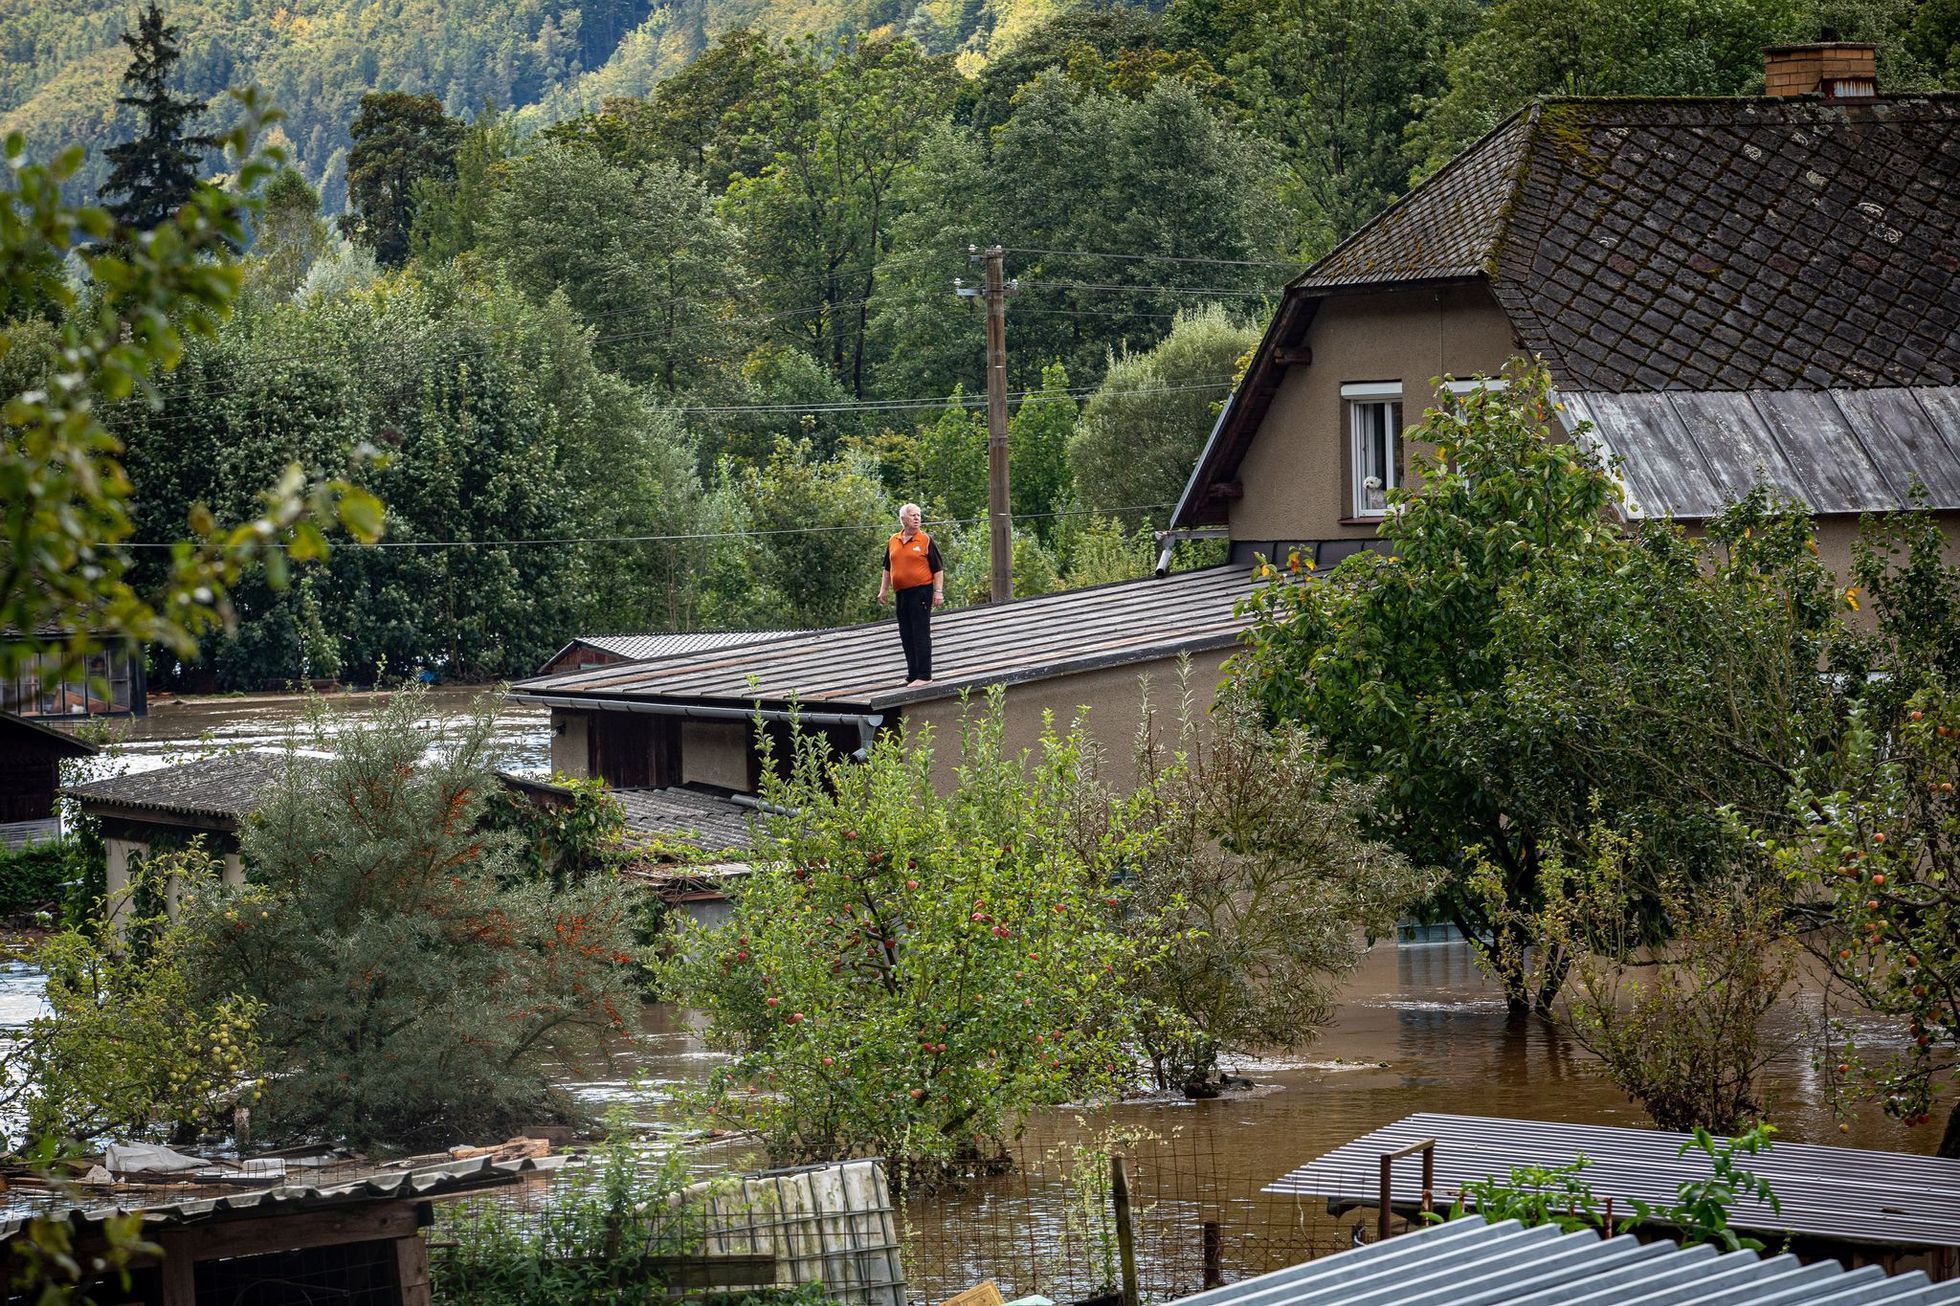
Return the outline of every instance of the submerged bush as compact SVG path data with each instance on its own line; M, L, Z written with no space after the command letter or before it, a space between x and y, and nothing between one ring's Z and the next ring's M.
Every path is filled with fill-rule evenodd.
M331 759L290 752L283 773L241 835L252 883L201 899L196 924L203 946L201 976L213 992L238 993L261 1005L269 1068L262 1119L277 1132L413 1146L495 1135L539 1116L552 1097L544 1062L589 1051L623 1026L636 969L627 908L609 874L559 886L526 876L515 836L486 827L484 804L498 783L492 765L493 708L487 699L465 720L423 726L431 707L419 691L397 694L368 727L339 731Z

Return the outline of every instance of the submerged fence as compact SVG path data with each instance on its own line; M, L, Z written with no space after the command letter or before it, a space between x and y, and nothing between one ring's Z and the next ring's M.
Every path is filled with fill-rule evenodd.
M993 1279L1008 1298L1037 1293L1063 1303L1084 1301L1121 1286L1116 1219L1109 1189L1109 1155L1123 1155L1128 1181L1139 1295L1145 1302L1163 1302L1329 1254L1374 1237L1373 1212L1354 1211L1332 1220L1321 1200L1263 1195L1258 1189L1299 1158L1272 1158L1272 1173L1247 1173L1241 1157L1222 1157L1208 1134L1172 1133L1113 1140L1109 1147L1026 1138L1013 1149L1012 1168L953 1190L912 1196L898 1208L909 1290L914 1302L940 1302L978 1281ZM1369 1194L1356 1193L1355 1201L1372 1203Z
M933 1191L915 1191L893 1205L882 1165L869 1161L722 1177L688 1188L690 1254L686 1271L669 1278L668 1297L681 1299L822 1281L829 1298L856 1306L939 1303L980 1282L994 1280L1008 1299L1038 1293L1061 1303L1084 1302L1120 1287L1118 1223L1110 1185L1110 1155L1124 1157L1139 1299L1163 1302L1326 1255L1376 1237L1373 1209L1355 1209L1331 1219L1322 1199L1262 1195L1258 1189L1300 1158L1275 1156L1254 1171L1243 1152L1221 1155L1213 1133L1130 1129L1111 1136L1081 1130L1024 1138L1012 1147L1007 1168ZM566 1177L469 1198L469 1204L493 1203L547 1242ZM457 1216L445 1212L431 1238L436 1259L462 1251L444 1235ZM1373 1192L1344 1195L1353 1206L1373 1208Z

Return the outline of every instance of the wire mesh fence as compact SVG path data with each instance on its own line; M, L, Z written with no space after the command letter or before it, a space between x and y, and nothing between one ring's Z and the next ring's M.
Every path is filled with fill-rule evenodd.
M1036 1293L1061 1302L1084 1302L1121 1287L1116 1211L1110 1184L1110 1156L1123 1156L1128 1183L1139 1297L1148 1302L1170 1302L1212 1284L1234 1282L1345 1249L1373 1235L1372 1212L1331 1218L1321 1199L1267 1196L1258 1190L1272 1174L1249 1174L1222 1160L1209 1135L1176 1131L1084 1141L1025 1140L1012 1151L1012 1167L949 1192L916 1195L899 1206L911 1300L936 1303L981 1280L993 1279L1009 1298ZM1367 1194L1353 1194L1353 1203L1369 1201Z
M750 1266L742 1282L682 1277L669 1296L822 1280L830 1297L859 1306L941 1302L983 1281L993 1280L1009 1300L1037 1293L1061 1303L1087 1302L1119 1289L1122 1279L1109 1159L1120 1154L1127 1174L1139 1297L1158 1304L1329 1254L1375 1237L1374 1192L1334 1194L1335 1218L1324 1199L1271 1196L1258 1191L1292 1158L1276 1158L1273 1173L1247 1173L1238 1157L1221 1155L1209 1133L1131 1129L1099 1133L1080 1130L1025 1137L988 1173L887 1201L882 1167L874 1185L808 1178L837 1172L835 1166L717 1178L694 1189L719 1195L696 1213L687 1241L701 1259L732 1263L751 1256L775 1266ZM464 1254L452 1234L471 1209L496 1204L510 1226L549 1249L567 1217L567 1176L559 1175L446 1204L430 1237L439 1275L442 1258Z

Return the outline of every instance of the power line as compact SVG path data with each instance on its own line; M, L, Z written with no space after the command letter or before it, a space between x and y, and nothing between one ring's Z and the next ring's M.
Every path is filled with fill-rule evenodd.
M1190 295L1217 298L1237 298L1260 299L1270 298L1273 292L1212 287L1180 287L1042 279L1022 279L1017 284L1022 290L1056 288L1063 288L1095 292L1116 292L1146 294Z
M938 396L907 399L827 402L808 404L699 406L667 407L663 411L689 414L777 413L786 414L841 413L863 411L924 411L983 407L987 401L984 395L970 396ZM1135 396L1217 390L1231 386L1231 378L1216 379L1173 385L1106 390L1099 386L1085 386L1010 392L1006 398L1026 403L1103 394L1122 396Z
M886 529L888 521L864 525L840 525L654 535L538 538L487 540L398 541L383 540L363 548L382 550L416 550L441 548L520 547L603 544L670 543L876 531ZM1036 514L1018 514L1022 520L1049 519L1082 516L1115 516L1123 514L1161 511L1175 505L1168 503L1122 507L1060 510ZM990 519L984 517L940 519L933 523L938 526L959 526L979 524ZM169 542L127 542L118 547L133 549L164 549L177 547Z
M1105 259L1127 261L1161 262L1218 266L1300 269L1310 265L1302 262L1226 259L1192 256L1104 252L1026 247L1005 247L1005 252L1011 253Z

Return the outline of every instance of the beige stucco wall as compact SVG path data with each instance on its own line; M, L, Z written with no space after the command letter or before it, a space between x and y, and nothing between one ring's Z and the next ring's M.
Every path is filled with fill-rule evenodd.
M745 722L685 721L680 726L681 774L683 783L706 783L742 792L750 791L749 759L753 744L754 728Z
M1485 287L1480 284L1328 298L1320 304L1306 339L1314 361L1289 368L1238 471L1244 496L1232 504L1229 521L1232 537L1239 540L1314 539L1373 537L1373 522L1342 524L1352 511L1349 419L1339 391L1346 383L1402 381L1404 426L1414 427L1435 398L1427 383L1439 376L1495 375L1520 347L1509 322Z
M1085 728L1103 752L1102 776L1117 788L1128 788L1135 778L1131 752L1143 714L1142 678L1148 676L1151 707L1161 730L1176 732L1180 689L1176 659L1164 659L1016 685L1006 691L1004 745L1010 754L1035 748L1042 732L1044 712L1052 712L1057 733L1065 733L1082 709ZM932 726L934 783L943 791L951 790L959 763L960 705L956 698L906 705L901 716L906 729ZM1195 713L1201 720L1214 701L1229 648L1192 657L1189 685ZM982 710L977 698L973 710Z
M587 777L589 768L589 714L553 707L550 717L553 734L551 740L551 765L553 773L580 778Z

